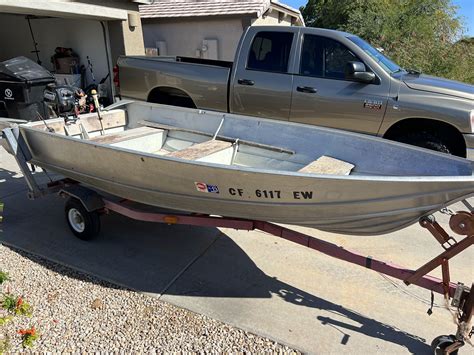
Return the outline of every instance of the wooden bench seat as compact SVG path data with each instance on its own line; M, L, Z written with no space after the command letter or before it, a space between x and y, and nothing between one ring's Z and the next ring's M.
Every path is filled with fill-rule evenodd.
M167 156L189 160L196 160L200 158L204 157L223 150L232 146L232 143L224 141L216 140L211 140L196 144L195 144L187 148L169 153Z
M111 144L120 142L132 139L143 137L152 134L164 131L159 129L148 127L139 127L135 128L121 132L103 135L104 136L98 136L90 138L89 140L95 142L103 144Z
M327 156L321 156L321 157L302 168L298 172L316 174L341 175L349 175L354 167L354 165L350 163Z

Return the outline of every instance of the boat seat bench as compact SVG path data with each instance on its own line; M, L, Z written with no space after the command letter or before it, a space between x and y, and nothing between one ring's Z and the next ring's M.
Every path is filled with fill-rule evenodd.
M102 112L102 126L100 121L99 121L97 113L93 113L81 114L77 123L65 124L62 117L48 120L48 127L45 126L44 121L31 122L31 127L42 130L52 129L56 132L63 132L68 136L72 136L81 135L82 130L79 124L80 123L85 131L89 133L94 132L101 132L102 127L106 130L117 128L125 127L127 123L126 115L123 110L118 109L116 110L106 111Z
M97 143L104 144L112 144L124 141L143 137L149 135L158 133L164 131L159 129L148 127L139 127L120 132L111 134L107 134L102 136L98 136L89 138L89 140Z
M306 173L316 174L339 175L349 175L354 167L354 165L350 163L337 159L327 156L322 156L300 169L299 172Z
M214 140L210 140L204 142L195 144L187 148L169 153L167 156L189 160L196 160L201 158L218 152L231 147L232 143L226 141Z

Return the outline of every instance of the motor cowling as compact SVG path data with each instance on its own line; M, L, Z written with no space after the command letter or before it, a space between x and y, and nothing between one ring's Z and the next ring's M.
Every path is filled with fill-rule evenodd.
M76 115L86 110L86 100L87 96L82 89L74 86L64 85L59 86L51 85L44 90L44 100L55 114L58 116L72 114Z

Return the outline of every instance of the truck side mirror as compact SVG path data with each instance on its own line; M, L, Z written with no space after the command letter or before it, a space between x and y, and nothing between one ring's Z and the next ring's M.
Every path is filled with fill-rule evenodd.
M372 83L376 77L373 72L366 71L365 65L361 62L351 61L346 64L345 73L345 79L353 80L365 83Z

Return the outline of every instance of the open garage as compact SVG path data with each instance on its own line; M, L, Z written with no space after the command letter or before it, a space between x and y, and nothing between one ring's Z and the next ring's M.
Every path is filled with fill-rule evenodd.
M82 2L62 1L19 1L2 0L0 4L0 62L20 56L28 57L53 73L58 84L68 84L83 88L101 83L99 88L101 97L109 104L113 99L114 91L112 70L117 57L122 54L132 55L144 53L142 30L138 13L138 3L147 3L147 1L86 1Z

